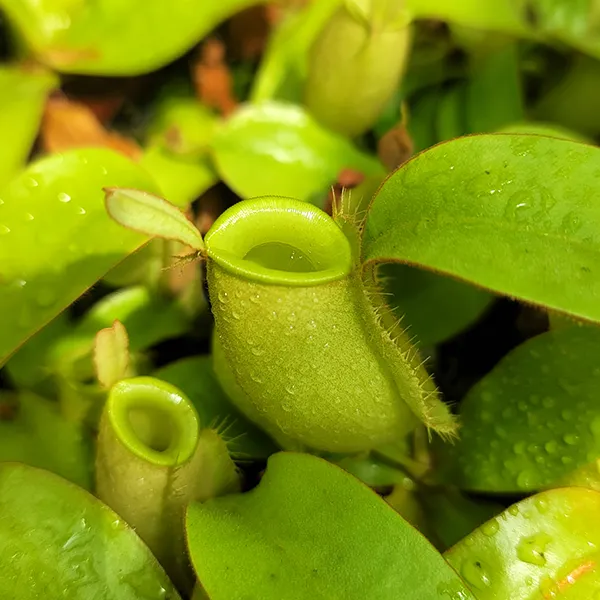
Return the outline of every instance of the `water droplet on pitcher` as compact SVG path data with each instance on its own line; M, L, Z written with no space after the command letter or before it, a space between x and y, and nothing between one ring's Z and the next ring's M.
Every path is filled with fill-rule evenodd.
M4 235L10 233L11 231L11 229L7 226L3 224L0 224L0 235Z
M546 564L545 550L548 545L552 540L552 538L548 533L541 532L525 538L522 538L517 547L517 555L520 560L527 563L542 567Z
M461 573L466 582L478 589L484 589L490 586L491 582L490 579L482 562L477 560L468 559L463 562L461 569Z
M492 520L485 523L481 526L481 530L484 535L491 537L495 535L499 530L499 524L496 519L492 519Z
M71 200L71 196L63 192L60 192L57 197L60 202L65 203L69 203Z

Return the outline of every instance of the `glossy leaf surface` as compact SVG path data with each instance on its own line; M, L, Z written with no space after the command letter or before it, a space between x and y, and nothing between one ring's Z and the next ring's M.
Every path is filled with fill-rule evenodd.
M554 599L575 600L596 598L600 587L600 571L598 549L600 530L596 517L600 508L600 493L579 488L566 488L549 491L533 496L514 505L497 517L487 522L444 554L449 563L462 575L478 600L527 600Z
M600 371L596 359L600 346L600 328L574 326L539 335L520 346L501 361L496 368L471 390L460 405L461 437L453 448L441 448L440 453L448 462L447 479L463 488L496 492L519 492L536 490L550 485L574 470L600 457L600 403L597 391L600 385Z
M44 70L27 70L15 67L4 67L0 68L0 130L2 137L0 144L0 186L5 185L13 174L24 165L38 131L46 98L48 94L57 83L57 77Z
M0 597L18 600L29 600L33 598L85 600L108 597L115 600L178 600L179 596L163 571L147 548L136 535L113 511L79 488L49 473L21 465L9 464L0 466L0 552L2 567L0 574Z
M533 136L504 134L476 136L458 139L435 147L411 160L386 180L373 201L367 221L362 254L367 261L398 261L419 265L466 280L497 292L592 320L600 320L600 272L597 267L600 256L600 208L595 199L600 176L597 166L600 150L586 145L563 140Z
M213 147L217 170L227 185L244 198L266 195L286 196L306 200L320 193L326 195L328 187L335 182L340 171L347 168L355 169L365 174L383 174L383 167L376 159L361 152L346 139L323 128L303 109L297 106L280 103L268 102L243 108L233 115L214 137Z
M310 455L280 453L270 458L266 474L257 488L249 493L227 497L189 506L187 518L188 541L192 559L199 578L212 600L239 600L250 596L266 600L303 600L333 598L382 600L403 598L403 600L446 599L453 594L466 600L473 598L456 575L427 541L369 489L341 469Z
M3 202L0 206L0 331L0 365L24 341L72 302L91 285L145 241L144 236L127 230L115 224L105 212L102 187L114 185L154 190L156 185L141 168L120 155L107 150L91 149L50 156L32 164L0 192Z
M74 73L112 75L133 75L152 71L182 55L220 23L240 10L257 3L256 0L229 0L196 3L183 0L168 2L157 0L142 3L138 0L101 0L92 3L64 0L1 0L0 5L30 46L44 63L60 71Z

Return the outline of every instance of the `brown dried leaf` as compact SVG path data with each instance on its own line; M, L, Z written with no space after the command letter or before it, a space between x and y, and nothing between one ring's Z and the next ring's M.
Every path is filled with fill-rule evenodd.
M197 62L192 67L192 77L197 97L205 104L219 111L223 116L227 116L235 110L238 104L233 92L233 79L230 71L225 61L225 46L221 41L215 38L210 38L205 41L200 50Z
M406 161L412 156L414 149L414 144L404 124L400 124L390 130L380 138L377 148L377 155L388 171L393 171Z
M141 151L138 145L132 140L114 132L107 131L99 121L91 109L82 103L70 100L62 96L48 98L41 125L41 139L43 148L47 152L63 152L72 148L91 147L108 147L135 159L139 158Z

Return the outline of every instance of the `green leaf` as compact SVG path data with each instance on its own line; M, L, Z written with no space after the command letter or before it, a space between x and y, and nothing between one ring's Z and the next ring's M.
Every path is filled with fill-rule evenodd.
M600 542L600 529L596 516L600 508L600 493L578 488L566 488L541 493L512 506L498 517L488 521L462 541L445 553L445 558L462 576L479 600L537 600L543 598L558 598L566 600L596 599L600 583L597 546Z
M0 97L0 132L2 132L2 140L0 144L0 186L5 185L13 175L24 165L38 132L46 98L49 93L58 83L56 76L44 70L27 70L23 68L1 66L0 71L0 89L2 93Z
M178 241L199 251L204 250L204 243L198 230L182 211L162 198L144 191L122 188L105 188L107 211L113 219L125 227L152 236Z
M196 97L189 95L182 96L180 91L168 89L173 93L164 96L155 108L153 116L146 133L147 142L149 146L158 146L169 151L178 156L189 158L198 158L203 156L208 152L210 143L219 122L215 113L201 103Z
M437 344L458 334L481 316L493 299L492 295L482 290L451 278L405 265L394 263L381 265L379 272L384 278L383 285L386 292L391 295L386 298L386 303L397 311L398 316L403 316L402 325L407 328L410 336L414 336L418 344L424 347Z
M140 163L152 176L160 187L164 197L177 207L185 209L197 198L218 182L218 178L212 165L207 158L192 159L182 158L171 152L158 146L151 146L144 151L140 159Z
M135 75L152 71L172 61L183 54L230 16L243 9L258 3L258 0L226 0L196 3L185 0L151 0L145 3L142 11L138 0L99 0L91 3L68 0L0 0L0 7L41 61L59 71L72 73L106 75Z
M597 355L600 348L600 328L575 326L539 335L514 350L472 389L460 405L461 436L455 447L440 448L444 477L462 488L491 492L520 492L536 490L550 485L570 472L600 457L600 400L597 392L600 385L600 369L597 364Z
M218 382L213 372L211 356L206 355L185 358L165 366L153 373L156 378L166 381L182 390L195 406L203 426L212 427L218 430L226 441L231 454L237 459L263 459L276 451L276 446L268 436L248 420L233 406Z
M237 111L215 135L213 149L217 170L227 185L243 198L265 195L285 196L308 200L316 194L326 194L327 188L335 182L340 171L346 168L355 169L367 175L384 174L383 166L374 158L361 152L346 139L323 128L301 107L282 103L268 102L260 104L247 106Z
M95 334L102 328L110 327L116 319L121 321L126 328L129 339L129 347L132 352L144 350L164 340L177 337L185 333L189 327L189 323L183 312L175 303L152 292L144 286L135 286L121 289L106 296L96 303L84 316L74 329L74 337L92 340Z
M84 491L51 474L21 465L0 465L0 551L3 567L0 573L0 597L18 600L29 600L33 598L85 600L109 597L116 600L178 600L179 596L171 583L148 549L131 529L111 510Z
M18 395L17 414L13 420L7 421L0 420L0 462L16 461L48 470L69 480L86 489L91 488L93 459L91 441L80 428L64 419L58 412L58 405L29 392L23 392Z
M0 365L23 342L66 307L108 271L145 241L144 237L126 230L113 223L104 210L102 187L110 185L155 190L155 185L144 171L121 155L107 150L87 149L48 156L31 165L0 192L3 203L0 207L0 342Z
M313 600L331 598L383 600L444 599L452 594L466 600L474 598L430 544L373 492L341 469L311 455L280 453L270 458L266 473L258 487L249 493L192 504L187 513L188 543L192 560L200 581L212 600L240 600L244 598L260 598L264 600Z
M399 261L417 265L465 280L496 292L592 320L600 320L600 272L598 268L600 245L600 207L595 200L600 179L598 168L600 150L583 144L536 136L501 134L462 138L435 147L408 162L386 180L375 197L368 215L363 243L363 256L366 261Z

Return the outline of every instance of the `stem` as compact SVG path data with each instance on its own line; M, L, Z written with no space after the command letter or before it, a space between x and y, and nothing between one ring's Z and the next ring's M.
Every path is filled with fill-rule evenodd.
M212 430L199 431L199 419L191 402L174 386L150 377L139 377L120 381L111 389L101 420L97 448L96 471L96 495L128 522L146 543L179 587L189 589L193 583L185 556L183 517L185 507L191 500L203 500L236 487L237 476L223 440Z

